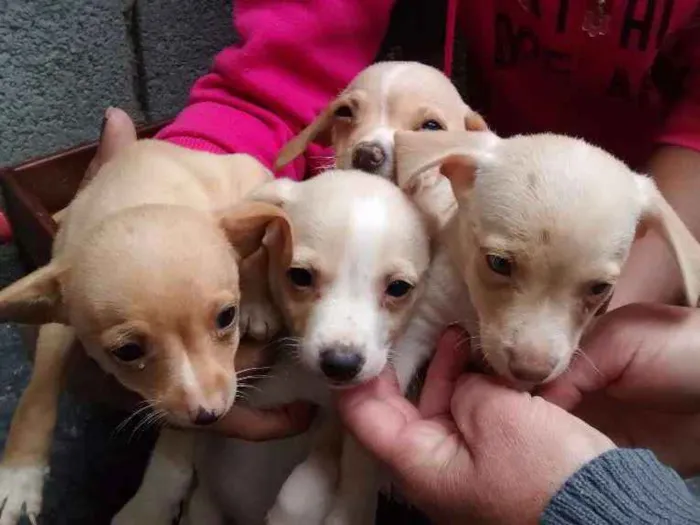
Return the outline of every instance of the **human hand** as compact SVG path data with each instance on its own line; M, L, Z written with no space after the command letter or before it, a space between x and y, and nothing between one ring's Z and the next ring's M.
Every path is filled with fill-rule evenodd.
M536 523L551 498L568 478L586 463L615 446L607 437L564 410L538 397L515 391L501 384L495 379L475 374L462 374L467 354L456 345L459 334L450 331L441 341L429 369L418 408L401 396L392 371L386 371L375 381L351 390L339 392L337 402L341 417L347 427L364 446L388 467L406 496L434 520L441 523Z
M91 180L104 164L125 147L137 140L137 134L133 122L127 113L118 108L109 107L105 112L96 153L88 166L82 182L81 187Z
M584 356L573 363L569 371L540 391L540 395L574 413L613 439L618 446L651 448L661 461L675 468L683 475L700 474L700 458L696 451L700 448L700 310L652 304L627 306L610 312L601 318L583 342Z

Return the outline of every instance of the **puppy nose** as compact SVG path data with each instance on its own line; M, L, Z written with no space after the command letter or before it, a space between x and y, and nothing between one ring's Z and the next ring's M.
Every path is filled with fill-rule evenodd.
M342 348L338 349L333 349L323 350L320 355L320 366L323 373L330 379L340 382L348 381L357 376L361 369L365 359L361 354L349 348Z
M535 368L517 363L511 363L509 367L512 374L516 379L528 382L537 383L543 382L551 373L551 368Z
M372 142L370 143L360 143L356 148L354 152L352 162L353 168L361 170L370 173L374 173L380 169L386 160L386 155L382 147L377 143Z
M199 407L196 414L193 422L197 425L202 426L210 425L217 421L221 417L217 413L211 410L207 410L202 407Z
M556 367L556 361L546 356L533 355L532 352L522 349L518 351L514 349L509 349L510 358L509 363L509 369L514 378L524 381L534 383L540 383L544 381L549 377Z

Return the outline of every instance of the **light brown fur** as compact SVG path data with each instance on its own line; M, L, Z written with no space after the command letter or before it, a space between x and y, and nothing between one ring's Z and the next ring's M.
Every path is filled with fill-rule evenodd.
M221 156L191 151L153 139L124 144L76 197L62 216L51 263L0 292L0 319L41 324L33 375L14 418L0 470L0 498L8 497L0 523L14 523L22 504L12 492L12 466L19 465L29 470L46 468L57 403L68 352L75 338L81 341L88 355L127 388L141 395L164 419L184 425L214 420L228 411L236 394L234 359L239 340L238 320L240 316L239 261L259 249L267 228L274 223L287 232L289 225L282 209L260 203L234 203L272 177L267 170L248 155ZM26 491L28 515L39 511L41 482L39 477ZM126 344L137 344L143 354L128 360L117 357ZM218 316L230 308L237 308L226 326L217 326Z

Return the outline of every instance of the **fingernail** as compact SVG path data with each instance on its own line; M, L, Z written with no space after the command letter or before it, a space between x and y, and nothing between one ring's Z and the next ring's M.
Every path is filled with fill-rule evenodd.
M104 133L106 126L107 120L109 119L114 108L110 107L108 107L105 111L101 124L100 135L101 138L104 134Z

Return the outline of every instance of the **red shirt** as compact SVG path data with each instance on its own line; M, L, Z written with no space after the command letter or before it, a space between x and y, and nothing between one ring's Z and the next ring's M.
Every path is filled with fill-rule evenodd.
M500 134L550 131L582 137L607 149L639 169L650 156L656 144L672 144L700 150L700 0L606 0L602 15L610 17L604 31L591 37L591 22L596 23L598 0L449 0L456 16L446 22L449 29L456 21L467 40L468 55L469 69L480 82L470 104L483 113L491 127ZM189 147L217 152L247 152L271 166L281 146L305 127L348 82L374 59L387 29L394 0L236 0L234 18L240 42L220 52L211 71L196 83L187 106L160 137ZM313 146L307 154L279 174L299 179L313 170L322 151Z

